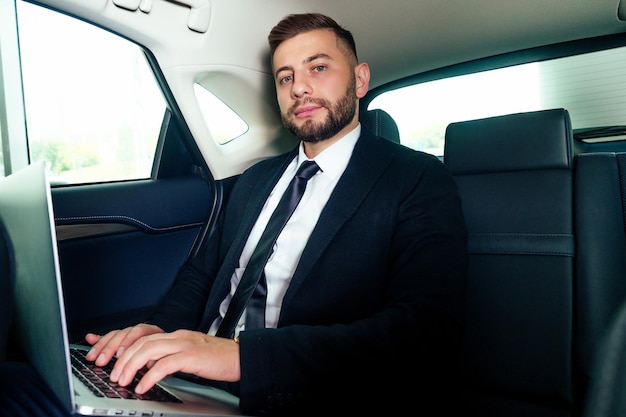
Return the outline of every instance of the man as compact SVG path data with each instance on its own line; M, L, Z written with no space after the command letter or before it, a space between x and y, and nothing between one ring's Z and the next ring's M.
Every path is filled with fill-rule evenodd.
M187 263L152 321L102 336L88 334L85 339L94 346L87 357L102 366L115 354L118 358L111 378L125 386L144 365L150 368L135 390L142 393L165 376L180 371L216 382L238 394L243 413L304 415L383 410L387 412L402 410L407 403L424 405L450 394L452 399L437 404L439 412L454 400L455 366L465 288L465 227L455 183L444 165L437 158L379 138L359 126L359 100L367 93L370 75L368 64L358 62L353 36L328 17L318 14L289 15L275 26L269 35L272 67L283 124L301 141L294 151L259 162L241 175L233 188L216 232L204 243L202 254ZM246 329L245 314L237 324L235 338L215 336L263 229L298 166L305 160L314 160L321 168L308 183L305 194L275 244L264 273L267 286L265 328Z

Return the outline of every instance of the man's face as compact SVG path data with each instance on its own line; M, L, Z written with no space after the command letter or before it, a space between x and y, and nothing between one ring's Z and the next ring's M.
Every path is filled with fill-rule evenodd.
M300 140L313 143L332 138L355 127L357 122L356 111L358 100L356 88L355 70L339 47L335 35L327 30L316 30L298 35L284 42L276 49L273 59L273 65L278 101L280 107L283 124Z

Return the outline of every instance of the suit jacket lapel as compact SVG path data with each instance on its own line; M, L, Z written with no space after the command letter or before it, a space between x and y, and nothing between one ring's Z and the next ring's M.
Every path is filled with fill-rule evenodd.
M294 294L302 282L309 274L311 269L342 226L354 213L391 161L391 154L387 151L388 147L380 146L381 139L363 131L355 147L349 163L343 175L339 181L320 217L305 248L282 303L281 314L287 310ZM334 198L337 194L341 198Z
M272 165L259 174L258 178L250 192L250 197L243 212L240 225L233 241L237 243L236 247L230 249L225 259L225 263L230 261L230 256L236 256L235 266L239 258L252 228L254 225L269 195L291 161L297 154L297 148L289 153L283 158L272 161Z

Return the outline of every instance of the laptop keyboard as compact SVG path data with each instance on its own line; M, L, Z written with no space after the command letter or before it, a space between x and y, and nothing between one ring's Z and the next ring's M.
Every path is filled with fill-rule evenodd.
M109 376L113 366L114 358L105 367L99 367L85 358L86 351L74 348L70 348L71 365L74 375L82 382L97 396L101 397L145 400L149 400L161 402L174 402L178 403L182 402L181 400L161 387L156 385L150 390L143 394L139 395L133 391L142 374L138 373L133 381L127 387L122 387L110 381Z

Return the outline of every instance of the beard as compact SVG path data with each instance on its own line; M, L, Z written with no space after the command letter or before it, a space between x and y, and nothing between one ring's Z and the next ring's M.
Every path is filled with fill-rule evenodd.
M281 112L281 119L285 127L295 136L300 140L304 142L315 143L328 139L334 136L350 123L355 116L357 103L356 92L356 81L353 75L344 95L334 105L324 99L317 99L308 97L301 101L299 100L288 110L286 114ZM311 120L307 120L302 126L297 126L291 119L296 109L300 106L305 104L314 104L326 108L328 112L326 119L321 122L315 122Z

